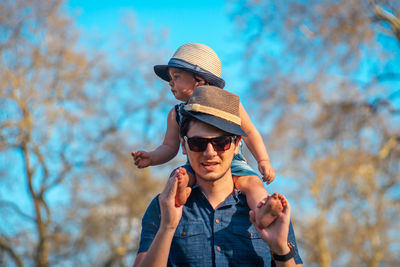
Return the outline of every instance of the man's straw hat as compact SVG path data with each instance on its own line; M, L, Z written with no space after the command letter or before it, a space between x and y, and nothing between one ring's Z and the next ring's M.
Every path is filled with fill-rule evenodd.
M182 115L192 116L203 122L211 125L226 132L236 135L243 136L248 136L241 127L241 121L239 111L240 100L238 96L218 87L205 85L197 87L188 101L181 110Z
M154 70L157 75L164 80L169 82L171 78L168 73L168 68L171 67L177 68L192 73L201 77L205 79L209 84L222 88L225 86L225 81L221 77L221 62L216 53L209 47L203 44L199 43L189 43L183 45L179 47L175 53L169 61L167 65L155 65Z

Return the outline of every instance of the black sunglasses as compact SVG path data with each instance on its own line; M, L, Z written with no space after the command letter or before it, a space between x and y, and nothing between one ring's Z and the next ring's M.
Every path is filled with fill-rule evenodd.
M236 140L236 136L221 136L213 138L209 138L195 137L188 138L187 136L184 136L184 140L188 143L190 150L194 151L195 152L204 152L207 148L208 143L211 143L215 151L225 151L229 149L230 149L231 145L232 142Z

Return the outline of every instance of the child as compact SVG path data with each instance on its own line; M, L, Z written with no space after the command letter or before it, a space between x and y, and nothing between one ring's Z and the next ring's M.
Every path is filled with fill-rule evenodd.
M163 143L153 151L149 152L143 151L132 152L135 163L139 168L163 164L175 157L179 149L180 142L179 137L179 125L180 115L179 111L189 99L197 87L203 85L214 85L222 89L226 82L220 77L221 73L221 63L217 55L212 49L205 45L197 43L189 43L179 47L167 65L158 65L154 66L154 70L157 75L164 80L169 82L172 92L177 100L183 101L183 103L176 105L169 113L167 120L167 129ZM264 205L266 201L263 201L268 195L258 175L247 163L241 152L241 147L239 153L232 162L231 170L235 180L235 187L243 192L246 196L249 207L256 213L256 220L259 225L265 227L272 222L269 208ZM259 170L262 175L263 180L269 184L274 180L275 174L270 162L264 143L260 134L251 121L247 113L240 102L239 112L240 110L241 126L248 136L243 138L247 146L257 161ZM184 205L190 191L187 186L191 186L196 182L192 171L188 163L184 167L188 172L181 168L178 170L180 179L178 185L178 192L176 202L177 206Z

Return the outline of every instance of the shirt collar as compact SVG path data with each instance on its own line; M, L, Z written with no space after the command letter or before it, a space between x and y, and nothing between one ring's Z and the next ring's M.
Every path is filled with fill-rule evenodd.
M225 201L221 204L219 208L224 207L230 205L235 205L241 202L243 203L244 202L245 204L245 196L240 190L236 189L234 189L232 194L229 195ZM200 193L205 197L203 198L207 199L206 195L204 193L201 188L198 184L195 184L192 188L192 192L196 192Z

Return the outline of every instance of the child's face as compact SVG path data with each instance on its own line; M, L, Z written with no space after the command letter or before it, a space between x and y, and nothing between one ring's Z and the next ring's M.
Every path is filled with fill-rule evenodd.
M200 85L198 81L197 82L193 74L176 68L170 67L168 70L169 74L171 78L169 84L171 87L171 91L174 95L176 99L180 100L185 102L189 100L190 97L193 93L196 87Z

